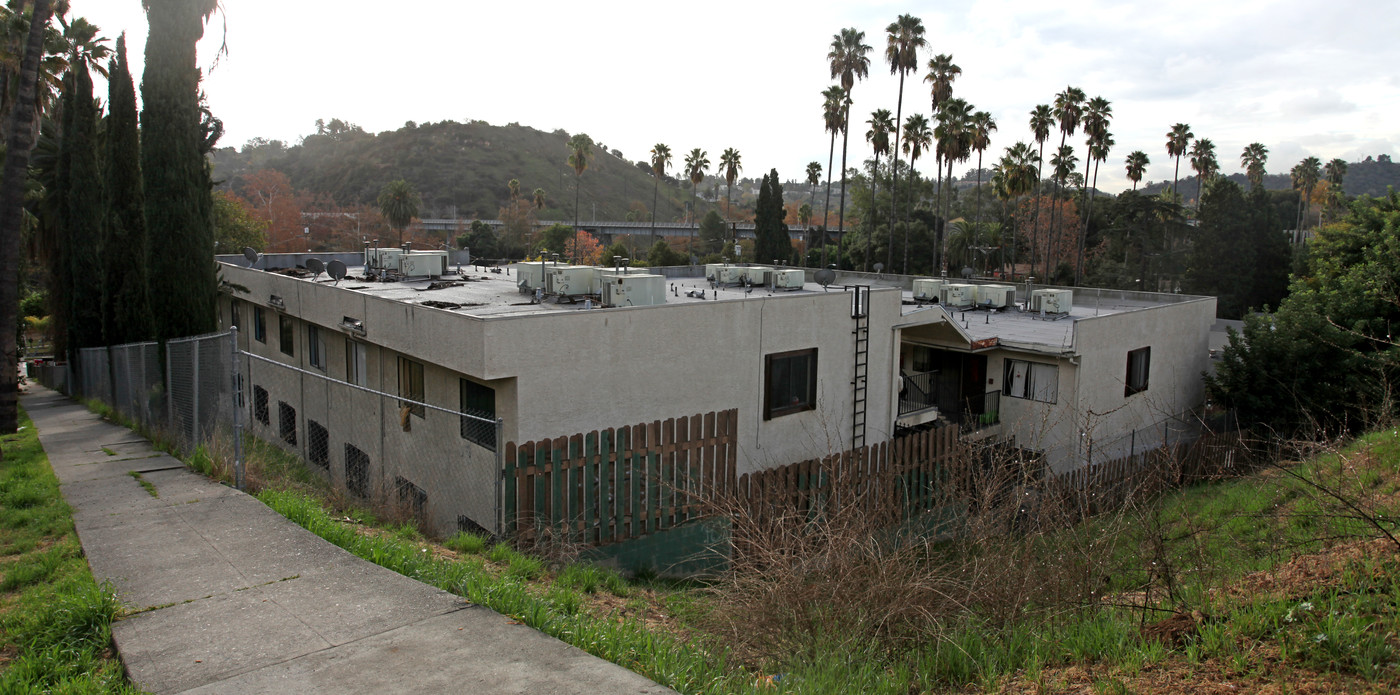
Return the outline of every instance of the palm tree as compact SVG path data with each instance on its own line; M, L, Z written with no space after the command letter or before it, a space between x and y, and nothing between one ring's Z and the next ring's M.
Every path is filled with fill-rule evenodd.
M547 201L546 196L546 191L542 188L536 188L533 192L533 203L536 208L542 210L545 206Z
M1298 230L1300 239L1311 202L1311 195L1321 175L1321 162L1317 157L1311 156L1306 158L1293 168L1292 173L1294 188L1302 191L1302 197L1300 201Z
M866 122L871 126L866 135L867 141L872 144L874 155L874 162L871 179L871 225L867 239L865 259L863 261L863 269L868 269L872 242L877 226L875 213L877 209L876 200L876 188L878 181L878 167L880 155L890 153L890 144L889 135L891 130L898 131L891 119L891 113L886 109L879 109L872 113L871 118Z
M1050 105L1042 104L1036 106L1030 113L1030 119L1029 124L1035 140L1039 147L1039 153L1036 160L1037 164L1035 190L1036 197L1032 231L1030 268L1034 272L1038 250L1040 204L1042 199L1041 190L1042 171L1044 152L1044 145L1049 136L1050 130L1055 121Z
M666 169L672 161L672 155L668 146L662 143L658 143L651 150L652 159L651 160L652 170L655 178L653 204L652 208L651 233L650 243L654 245L656 241L655 220L656 220L657 200L660 180L664 177Z
M519 197L520 189L520 183L519 179L512 178L507 182L508 192L512 201Z
M1190 154L1190 164L1197 173L1198 177L1198 195L1196 201L1197 208L1199 208L1203 184L1206 178L1210 177L1218 167L1215 158L1214 144L1208 139L1203 138L1198 140L1193 144Z
M684 162L690 180L692 184L691 231L687 246L687 252L689 256L693 250L694 227L697 217L697 200L698 188L710 166L710 162L707 157L707 153L699 148L694 148L685 158Z
M1146 169L1150 162L1148 156L1139 149L1129 154L1126 159L1126 170L1128 178L1133 182L1133 190L1135 191L1138 184L1143 177Z
M831 133L827 171L827 179L823 220L821 226L821 259L822 269L827 267L827 225L829 221L829 209L831 186L831 173L834 156L834 140L836 135L844 130L844 106L846 99L846 92L838 85L833 85L822 93L824 98L823 108L824 124L825 130Z
M727 148L720 157L720 168L723 173L727 184L726 215L732 217L732 187L739 174L742 170L740 153L735 148Z
M1054 104L1054 110L1062 137L1060 146L1063 150L1067 137L1074 134L1079 125L1083 115L1083 108L1086 96L1081 89L1068 85L1061 93L1057 94ZM1067 177L1056 177L1057 184L1057 195L1067 182ZM1057 204L1052 210L1052 231L1055 226L1055 217L1060 208ZM1047 264L1047 275L1048 277L1050 268Z
M844 234L844 210L847 169L847 153L849 122L850 95L856 81L868 77L870 46L863 43L864 33L853 28L841 29L841 34L835 35L828 55L832 79L839 78L846 97L843 112L843 149L841 195L838 217L838 229Z
M931 113L934 120L939 120L943 106L951 97L953 83L961 72L961 68L952 62L952 56L948 54L939 54L929 60L927 64L928 73L924 76L924 81L930 84L932 110ZM936 177L935 208L940 210L939 204L942 194L942 146L935 149Z
M979 224L982 220L980 204L982 157L985 150L989 145L991 132L997 131L997 125L990 113L983 111L977 111L971 115L971 148L977 152L978 160L977 171L976 208L976 218Z
M1261 143L1255 142L1245 147L1241 154L1241 165L1245 167L1247 177L1251 186L1251 190L1263 188L1263 178L1266 172L1265 167L1268 155L1268 149Z
M1075 171L1077 160L1072 146L1062 144L1050 161L1052 168L1052 179L1058 189L1064 187L1071 173ZM1053 247L1054 237L1056 230L1054 223L1054 209L1052 209L1052 224L1046 239L1045 275L1047 279L1051 276L1052 264L1051 251ZM1054 207L1059 208L1058 203Z
M994 171L994 179L999 178L994 187L1003 202L1016 199L1029 193L1035 188L1038 178L1039 157L1031 146L1023 142L1019 142L1007 149ZM1010 247L1011 275L1015 275L1015 256L1016 250L1015 217L1013 214Z
M421 198L410 183L402 178L388 183L379 193L377 201L381 214L391 227L398 230L398 246L403 247L403 231L418 213L421 205Z
M816 161L811 161L807 166L805 171L806 175L806 181L809 186L809 204L814 210L815 200L815 190L821 179L822 169L822 165Z
M1079 237L1076 264L1076 285L1080 284L1084 257L1084 248L1094 201L1097 196L1096 185L1099 165L1107 159L1110 150L1115 143L1111 134L1105 129L1100 128L1095 130L1090 140L1089 156L1093 162L1093 180L1089 187L1090 194L1084 217L1083 230Z
M588 135L580 133L573 136L568 143L569 155L566 163L576 171L576 190L575 217L572 261L577 262L579 217L579 195L582 173L587 169L589 160L592 154L593 142Z
M1329 207L1340 205L1344 198L1343 183L1348 167L1347 163L1339 158L1334 158L1325 165L1324 170L1329 186Z
M950 184L949 194L945 202L945 220L951 215L951 207L953 166L970 158L972 133L971 119L974 107L961 98L952 98L944 103L938 117L939 122L934 131L937 146L947 167L946 179ZM935 251L938 255L934 269L935 273L946 264L946 249L944 245L947 235L940 235Z
M892 238L897 207L896 202L898 166L898 155L900 151L900 134L899 125L902 121L902 101L905 76L918 68L917 51L928 44L923 36L925 32L921 19L908 14L898 16L896 21L887 26L887 43L885 57L890 66L891 74L898 74L900 81L894 125L895 140L893 150L896 160L892 170L891 197L891 212L889 217L890 239L887 250L886 268L892 267Z
M1112 109L1109 101L1101 97L1096 96L1088 101L1082 117L1083 127L1086 138L1086 152L1084 181L1087 185L1090 177L1089 168L1094 160L1090 151L1096 138L1106 134L1109 123L1112 117ZM1086 210L1091 193L1086 186L1081 192ZM1084 222L1087 226L1088 217L1086 213Z
M1174 125L1168 133L1166 147L1169 156L1176 158L1172 191L1176 197L1179 178L1179 165L1181 156L1186 153L1188 145L1194 136L1188 124L1179 123Z
M910 173L908 187L908 198L912 201L913 196L914 172L914 164L924 151L928 149L932 143L933 134L929 127L928 120L920 114L913 114L905 120L904 127L905 141L903 145L904 151L910 158ZM908 274L908 225L906 221L903 238L903 266L902 273ZM893 218L890 226L893 231Z

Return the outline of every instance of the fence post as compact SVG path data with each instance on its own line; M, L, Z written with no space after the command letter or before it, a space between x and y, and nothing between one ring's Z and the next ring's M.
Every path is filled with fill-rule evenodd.
M191 386L192 392L192 403L191 407L192 421L192 440L190 444L191 451L201 442L200 429L200 419L199 406L200 402L199 383L200 376L199 371L199 364L200 340L195 338L192 342L191 356L192 376Z
M503 418L497 417L494 424L495 436L495 449L497 468L497 473L495 482L496 522L495 534L497 538L504 538L504 524L505 502L503 485L506 474L504 451L505 451L505 444L503 440Z
M168 341L164 343L165 353L165 396L167 407L167 417L166 426L173 429L175 425L173 410L174 410L173 385L173 368L170 344Z
M230 326L231 362L231 389L233 393L234 461L235 487L241 491L245 489L245 477L242 444L241 400L243 395L241 384L239 364L238 331L238 326Z

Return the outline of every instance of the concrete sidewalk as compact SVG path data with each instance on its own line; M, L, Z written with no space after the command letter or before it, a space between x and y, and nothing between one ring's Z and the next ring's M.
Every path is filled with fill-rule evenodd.
M673 693L645 678L452 595L354 557L280 516L252 497L194 473L128 429L107 423L67 397L31 383L22 399L71 507L82 546L96 578L114 582L124 606L141 611L113 624L115 643L135 685L153 693L390 693L431 692L551 694ZM151 496L129 473L135 471L155 486L159 497Z

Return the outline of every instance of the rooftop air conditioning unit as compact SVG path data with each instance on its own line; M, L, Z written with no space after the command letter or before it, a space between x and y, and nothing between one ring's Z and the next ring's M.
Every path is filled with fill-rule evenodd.
M795 290L804 288L805 282L805 272L801 269L774 269L770 275L773 289Z
M769 266L748 266L744 268L744 276L752 286L761 286L765 285L769 282L769 278L774 269Z
M402 250L398 248L374 248L366 247L364 251L364 265L366 269L389 270L400 271L400 259L403 254Z
M914 279L912 287L914 299L921 301L941 301L941 289L946 283L942 280L923 278Z
M517 283L530 290L544 289L549 270L556 264L539 261L524 261L510 264L509 269L515 274Z
M1009 285L990 284L977 286L976 297L978 305L996 308L1003 308L1014 305L1016 293L1014 287Z
M976 296L975 286L970 284L948 283L942 286L940 300L943 305L950 307L968 307L974 304Z
M1036 312L1042 311L1049 314L1064 314L1069 313L1073 305L1073 291L1066 289L1041 289L1032 291L1030 299L1030 310Z
M666 303L666 291L665 276L648 274L603 273L599 279L602 305L607 307L642 306L662 304Z
M548 268L546 293L564 296L575 296L597 294L597 279L600 269L592 266L576 266L565 265Z
M405 277L420 277L424 276L437 277L447 274L448 268L448 251L420 251L403 254L399 257L399 270Z
M722 266L716 270L715 281L720 285L738 285L743 284L746 268L735 266Z
M719 269L727 267L727 264L717 263L712 263L708 264L705 264L705 278L710 281L717 281L719 276Z

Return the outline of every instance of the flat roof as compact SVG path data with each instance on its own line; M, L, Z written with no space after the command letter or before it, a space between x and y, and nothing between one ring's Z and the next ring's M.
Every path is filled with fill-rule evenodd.
M323 273L313 281L323 285L334 285L344 290L411 304L424 305L476 317L524 316L583 310L589 305L580 297L573 301L547 296L542 304L533 303L533 292L523 293L518 289L519 275L508 267L486 268L462 266L460 275L452 274L436 279L423 278L382 281L367 279L364 266L348 268L347 276L337 284ZM703 276L663 279L665 287L665 305L695 303L703 301L737 301L761 297L776 297L820 293L824 291L820 285L808 282L800 289L775 289L763 286L747 289L741 286L714 288ZM268 272L311 283L311 272L298 268L284 269L273 268ZM646 268L631 268L629 275L647 275ZM829 291L838 293L841 289L833 285ZM592 308L598 308L598 301L593 301Z

